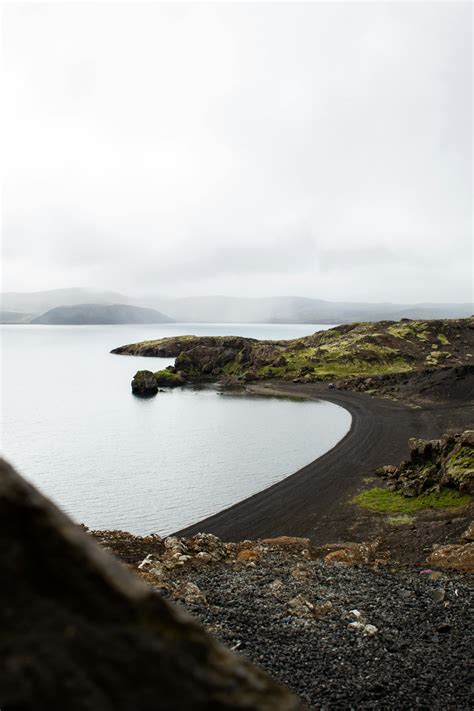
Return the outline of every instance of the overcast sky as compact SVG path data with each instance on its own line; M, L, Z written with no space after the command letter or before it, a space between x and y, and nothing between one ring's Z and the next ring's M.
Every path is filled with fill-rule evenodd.
M469 301L472 297L472 11L470 2L374 3L133 4L6 4L3 12L4 175L2 221L3 290L30 290L71 286L107 287L129 294L301 295L334 300Z

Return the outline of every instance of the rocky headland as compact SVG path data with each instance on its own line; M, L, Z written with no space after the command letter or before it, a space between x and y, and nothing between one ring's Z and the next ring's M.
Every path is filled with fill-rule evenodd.
M326 382L341 388L380 394L395 391L408 393L413 379L425 380L427 388L436 386L436 379L443 381L442 371L449 380L466 373L474 373L474 317L464 319L421 321L403 320L348 324L293 340L265 341L234 336L181 336L141 342L118 347L113 350L114 354L175 358L175 365L153 374L162 385L181 385L188 382L214 381L229 386L237 386L252 382L267 380L281 380L299 383ZM412 388L419 394L424 389L421 381Z

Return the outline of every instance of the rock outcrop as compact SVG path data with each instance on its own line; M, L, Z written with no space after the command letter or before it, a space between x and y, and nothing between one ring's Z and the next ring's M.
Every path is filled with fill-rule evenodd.
M375 472L381 477L387 480L389 488L409 497L417 496L426 492L437 491L444 487L452 488L464 493L474 494L474 431L470 430L456 435L447 435L438 440L410 440L410 459L403 462L398 467L392 466L385 466Z
M474 573L474 543L465 543L463 544L452 544L436 547L428 558L426 563L445 570L465 572L470 574Z
M182 336L130 344L114 349L111 353L156 357L175 357L175 369L191 380L218 380L228 383L244 383L248 381L277 378L302 382L327 381L337 382L342 387L354 387L361 390L376 390L380 385L393 387L390 376L405 374L405 380L413 373L470 366L474 363L474 318L454 320L359 323L344 325L294 340L264 341L234 336ZM389 378L387 382L378 379Z
M1 578L0 595L0 708L8 710L129 711L229 709L298 709L299 704L289 691L273 682L266 674L226 649L185 613L170 604L94 543L86 534L24 480L6 462L0 461ZM183 594L192 599L202 599L198 590L188 586ZM160 545L161 541L150 541L150 545Z
M158 383L153 373L147 370L141 370L136 373L131 383L132 393L139 397L153 397L158 391Z

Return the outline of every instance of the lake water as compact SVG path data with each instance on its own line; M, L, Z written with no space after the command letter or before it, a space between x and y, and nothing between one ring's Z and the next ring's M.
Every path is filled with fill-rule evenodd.
M144 401L131 395L130 382L137 369L159 370L173 360L111 355L108 351L117 346L141 340L181 334L214 335L241 335L259 338L294 338L328 327L315 325L222 324L168 324L164 325L78 326L1 326L2 358L1 430L3 456L74 519L92 528L118 528L142 534L153 532L167 534L218 511L286 477L333 447L349 431L351 418L347 411L330 403L222 395L215 389L177 389Z

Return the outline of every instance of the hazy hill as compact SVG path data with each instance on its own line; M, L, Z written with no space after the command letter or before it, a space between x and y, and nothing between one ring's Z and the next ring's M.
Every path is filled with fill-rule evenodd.
M73 306L64 306L53 308L30 322L34 324L72 325L91 324L154 324L171 322L171 318L153 309L139 307L121 304L108 305L94 304L81 304Z
M18 320L25 323L27 314L41 314L57 307L74 306L80 304L141 306L156 309L178 322L257 323L350 323L356 321L395 320L405 317L414 319L465 318L473 313L473 305L468 303L460 304L432 303L413 304L329 302L324 300L292 296L256 298L213 296L170 298L147 297L139 299L114 292L79 288L70 288L26 293L10 292L1 295L3 311L22 312L25 316Z
M6 311L0 311L0 324L13 324L28 323L34 318L35 314L33 313L29 313Z
M404 317L428 319L445 318L465 318L473 313L473 304L434 304L430 303L411 305L384 303L363 303L335 302L299 297L244 298L216 296L217 297L190 297L156 301L149 303L170 315L177 322L219 322L306 323L348 323L356 321L397 320Z
M41 314L56 307L69 306L80 304L128 304L134 302L130 298L116 292L83 288L67 288L33 292L6 292L1 295L2 310L37 314Z

